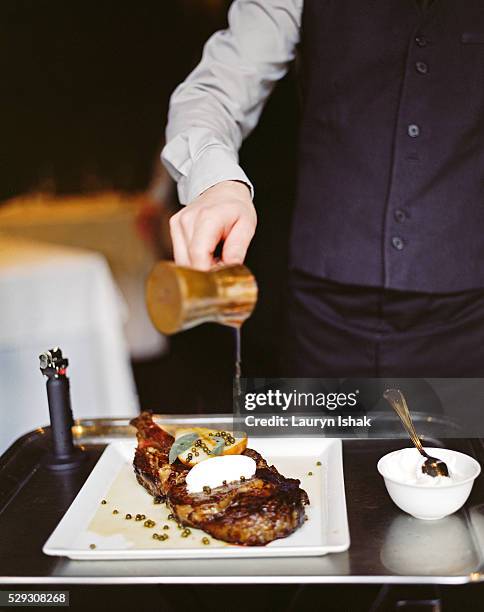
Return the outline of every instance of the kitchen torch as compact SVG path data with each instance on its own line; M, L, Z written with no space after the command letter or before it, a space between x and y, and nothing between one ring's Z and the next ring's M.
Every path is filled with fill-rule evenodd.
M68 359L63 356L61 349L57 347L44 352L39 356L41 373L47 378L46 385L51 426L52 450L46 460L46 466L50 469L58 471L67 470L76 467L85 459L85 455L73 444L72 427L74 423L71 405L69 380L67 374Z

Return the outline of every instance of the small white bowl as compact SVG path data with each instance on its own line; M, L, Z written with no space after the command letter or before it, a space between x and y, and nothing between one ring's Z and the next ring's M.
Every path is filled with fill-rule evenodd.
M469 497L474 481L480 473L481 467L477 461L468 455L448 449L434 448L424 448L428 454L444 461L448 466L450 474L458 475L458 480L444 478L440 484L422 481L405 482L405 474L396 468L395 460L400 465L411 466L416 465L415 475L417 474L419 461L421 456L415 448L406 448L401 450L394 451L382 457L377 464L377 469L383 478L390 497L399 508L418 519L427 520L438 520L455 512L461 508Z

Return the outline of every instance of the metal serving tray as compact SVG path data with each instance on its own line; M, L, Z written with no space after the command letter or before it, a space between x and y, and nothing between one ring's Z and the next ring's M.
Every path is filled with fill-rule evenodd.
M0 581L5 584L150 583L389 583L460 584L484 580L484 477L478 478L466 507L457 514L432 524L421 522L401 512L393 505L376 470L377 460L385 453L408 445L405 440L343 440L345 481L351 544L350 550L321 557L300 557L269 559L193 559L113 561L78 561L43 555L42 546L68 508L97 461L108 442L132 437L134 433L127 419L82 420L73 428L77 442L85 449L88 459L78 471L62 474L49 472L41 464L48 447L50 433L48 429L39 429L19 439L0 459ZM175 417L161 415L161 422L167 426L186 423L220 427L231 422L231 417L190 415ZM484 464L484 443L480 440L453 439L440 441L441 445L468 453Z

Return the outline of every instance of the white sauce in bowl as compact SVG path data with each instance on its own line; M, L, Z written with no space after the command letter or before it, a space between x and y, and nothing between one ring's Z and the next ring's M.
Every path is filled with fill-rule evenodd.
M426 459L415 449L414 452L408 452L409 448L392 453L386 457L384 468L385 476L402 483L407 484L439 487L452 485L465 480L466 476L460 473L456 465L456 455L448 455L444 451L445 457L434 450L429 454L445 462L449 471L449 477L441 476L433 477L422 472L422 467Z

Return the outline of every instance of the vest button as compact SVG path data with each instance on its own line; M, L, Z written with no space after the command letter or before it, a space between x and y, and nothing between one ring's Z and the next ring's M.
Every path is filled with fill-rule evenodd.
M394 212L394 217L397 222L402 223L406 220L406 213L401 209L396 209Z
M391 242L392 242L392 246L397 250L401 251L404 247L404 244L403 239L397 236L393 236Z
M429 69L428 66L428 64L424 62L418 61L415 66L418 73L423 74L427 74Z
M409 124L407 130L408 135L413 138L418 137L420 134L420 129L418 125L414 124Z
M419 47L423 47L427 46L428 42L428 40L425 36L421 35L419 35L415 37L415 41L416 43Z

